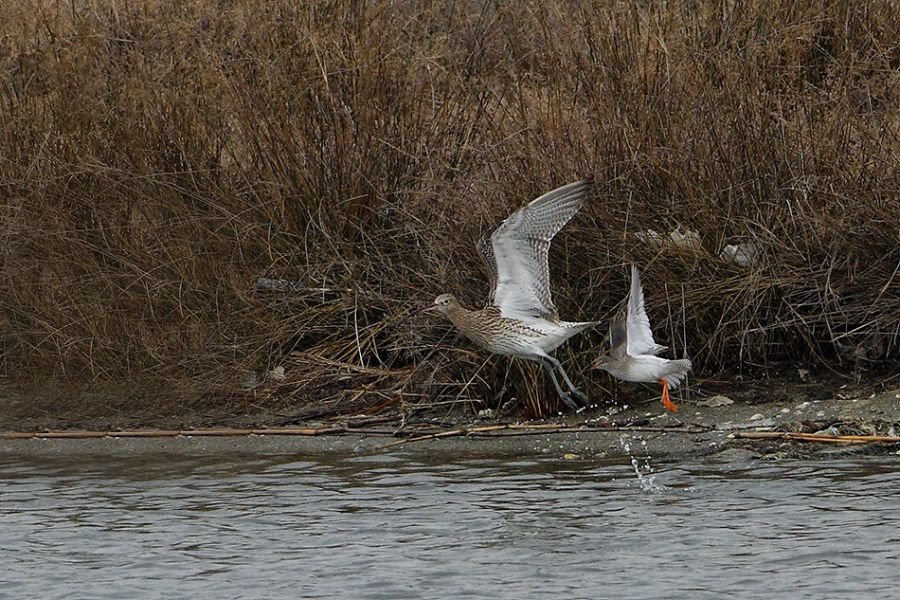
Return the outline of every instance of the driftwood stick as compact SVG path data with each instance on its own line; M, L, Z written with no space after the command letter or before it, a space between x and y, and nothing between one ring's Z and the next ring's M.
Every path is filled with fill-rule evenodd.
M109 437L162 437L176 437L183 433L179 430L159 430L137 429L133 430L112 431L106 432Z
M34 438L35 434L34 432L0 432L0 439L29 439Z
M286 427L259 429L255 429L250 432L254 435L275 435L298 436L316 436L346 432L346 428L342 426L330 426L317 428L313 427Z
M515 427L510 427L510 433L482 433L474 430L468 434L472 437L510 437L562 433L602 433L625 432L642 432L688 434L698 434L705 433L711 430L704 428L661 427L651 426L637 426L633 427L623 426L597 427L558 426L552 429L548 428L534 429Z
M254 432L250 429L215 428L213 429L197 429L188 431L190 436L199 437L233 436L246 436ZM186 435L186 432L182 432L181 435Z
M814 442L831 443L861 444L866 443L900 443L900 436L874 435L834 435L792 432L733 432L730 437L737 439L777 439Z
M69 438L76 439L99 438L105 437L110 433L106 431L67 430L65 431L55 431L35 433L33 437L40 438Z
M379 450L414 442L438 439L449 437L464 436L473 433L492 431L497 431L510 428L509 424L497 425L469 428L454 429L435 433L407 438L376 447Z
M116 437L144 438L165 437L203 437L264 435L301 436L314 436L349 432L349 428L342 426L316 427L287 427L256 429L219 428L180 430L138 429L114 431L100 430L95 431L75 430L35 432L0 432L0 439L51 439L55 438L84 439ZM359 429L352 432L360 434L377 434Z
M634 432L655 432L695 434L708 432L708 428L662 427L656 426L570 426L555 424L501 424L495 425L456 429L408 438L376 447L378 450L404 445L409 443L461 436L483 437L500 436L508 437L540 434L567 433ZM509 433L496 433L504 430Z
M90 439L116 437L125 438L198 437L241 436L257 435L262 436L314 436L352 433L358 435L389 435L393 431L352 426L352 420L350 425L337 425L318 427L227 428L211 428L182 430L172 429L86 430L72 430L33 432L0 432L0 439ZM704 428L615 425L609 424L587 426L546 423L504 423L423 433L384 445L380 449L421 441L461 436L487 437L491 435L501 435L508 436L565 433L619 432L650 432L699 434L709 430Z

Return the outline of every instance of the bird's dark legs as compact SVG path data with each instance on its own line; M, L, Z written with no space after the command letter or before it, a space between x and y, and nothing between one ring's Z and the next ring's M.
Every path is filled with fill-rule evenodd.
M546 362L543 360L539 360L551 379L556 390L561 400L570 408L574 411L578 411L578 407L569 395L564 392L561 387L554 371L551 363Z
M586 395L576 388L564 370L560 362L552 356L547 356L546 360L552 364L554 368L559 371L570 391L570 395L586 406L588 399Z
M506 371L504 377L503 383L500 390L496 392L494 397L495 405L499 407L501 402L505 396L507 391L507 387L508 379L512 364L512 360L507 358L506 363Z
M575 412L579 412L579 407L575 400L578 400L584 406L587 402L587 397L575 387L562 368L559 361L549 356L545 356L537 359L544 367L550 377L561 400L570 408ZM570 390L569 393L564 392L560 385L554 369L558 368Z

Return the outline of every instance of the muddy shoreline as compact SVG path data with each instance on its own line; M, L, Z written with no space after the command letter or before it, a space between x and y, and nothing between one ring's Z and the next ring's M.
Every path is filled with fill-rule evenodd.
M682 402L678 415L666 412L654 401L623 409L596 409L550 421L525 422L507 418L460 419L442 426L409 425L406 429L389 424L318 435L277 435L138 437L117 437L113 429L107 437L88 439L0 439L0 453L32 455L70 453L117 455L136 453L209 454L238 453L312 455L326 453L362 454L385 453L415 453L427 456L543 456L567 459L620 457L637 447L642 454L675 460L716 454L724 460L857 453L900 454L900 443L847 444L808 442L774 439L741 439L743 432L780 431L818 433L822 435L898 435L900 431L900 387L894 386L875 391L861 387L845 387L828 399L780 390L777 400L748 401L735 400L720 394ZM499 422L545 427L556 426L566 429L560 432L520 429L478 430ZM422 433L441 433L450 437L406 441L399 445L388 446ZM335 428L337 421L303 423L310 428ZM616 425L615 431L601 429Z

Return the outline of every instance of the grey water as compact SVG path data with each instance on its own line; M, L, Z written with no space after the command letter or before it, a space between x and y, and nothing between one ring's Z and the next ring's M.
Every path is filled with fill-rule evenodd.
M307 457L246 455L188 456L150 453L124 457L69 454L64 456L0 455L0 598L534 598L807 598L900 598L900 460L895 456L788 461L654 463L652 476L638 478L630 460L582 460L434 455L425 450L396 455Z

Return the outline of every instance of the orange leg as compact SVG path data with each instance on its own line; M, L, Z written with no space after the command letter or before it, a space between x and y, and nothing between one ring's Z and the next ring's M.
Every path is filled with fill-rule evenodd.
M661 400L664 407L670 411L675 412L679 410L677 406L670 398L668 384L666 380L661 378L659 382L662 386L662 395Z

